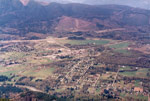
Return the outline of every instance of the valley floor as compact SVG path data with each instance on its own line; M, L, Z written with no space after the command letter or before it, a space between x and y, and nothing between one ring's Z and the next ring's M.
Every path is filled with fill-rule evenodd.
M130 41L124 41L107 39L89 38L82 40L69 40L67 37L63 38L48 37L40 40L23 40L1 41L0 44L0 82L1 86L11 85L20 88L25 92L27 91L26 89L36 92L41 92L46 94L55 95L58 97L70 99L74 100L81 99L92 99L96 100L101 99L137 100L148 101L148 96L150 88L150 63L149 61L150 53L148 45L143 45L144 48L137 47L136 42ZM13 94L9 93L10 98L13 98ZM7 93L4 93L4 96L7 96Z

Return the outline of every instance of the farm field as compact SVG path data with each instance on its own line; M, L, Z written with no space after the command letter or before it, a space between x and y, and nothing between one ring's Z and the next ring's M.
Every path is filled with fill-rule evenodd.
M72 45L82 45L89 44L102 45L108 44L110 42L107 40L81 40L83 41L77 40L69 40L69 42L68 43Z
M129 46L129 42L122 42L117 44L111 45L108 47L118 49L123 48L127 48Z
M120 73L120 75L132 77L139 77L144 78L142 77L149 78L150 77L149 73L150 75L150 69L146 68L141 68L143 69L139 69L135 71L125 71Z

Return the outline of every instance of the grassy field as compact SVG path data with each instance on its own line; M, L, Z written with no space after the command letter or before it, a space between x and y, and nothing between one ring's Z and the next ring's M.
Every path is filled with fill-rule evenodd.
M135 71L133 72L123 72L119 73L120 75L132 77L136 76L136 72Z
M115 49L115 53L116 52L129 55L130 54L132 53L126 49Z
M39 59L28 58L27 62L25 63L28 64L41 65L51 63L53 61L47 58L37 58Z
M129 42L123 42L121 43L115 44L108 46L111 48L119 49L123 48L127 48L129 46Z
M21 73L19 72L25 71L29 71L31 70L32 72L32 68L30 68L36 66L37 68L39 64L40 65L47 64L52 62L49 58L43 57L39 57L37 58L34 52L29 53L23 52L5 52L0 58L2 60L4 60L8 62L9 63L11 63L10 61L21 62L17 64L13 64L13 62L12 64L7 66L3 65L0 65L0 75L4 75L10 77L11 77L12 74L16 74L17 75ZM40 50L39 52L41 52Z
M135 86L138 87L140 82L140 80L135 80Z
M140 78L144 77L148 78L150 77L146 74L149 73L150 73L150 71L146 68L141 68L136 71L130 71L120 72L119 74L124 76L133 77L140 77Z
M96 91L98 93L100 93L101 89L99 88L97 88Z
M72 45L82 45L89 44L102 45L108 44L110 42L107 40L69 40L68 43Z
M131 97L135 99L140 99L140 101L148 101L148 96L140 95L141 94L136 95L132 94L134 95L122 93L119 95L124 98L125 97Z
M114 49L115 52L121 53L126 55L130 55L131 53L132 52L127 49L130 44L129 42L120 42L122 43L114 44L109 45L110 48Z
M131 67L129 66L124 66L126 67L121 67L120 70L131 70Z
M6 76L10 78L12 75L12 74L16 74L18 72L16 71L7 71L5 72L0 72L0 75L2 75Z
M55 70L55 68L40 68L42 69L37 69L29 70L24 72L23 75L36 77L37 78L43 79L51 75L52 75Z
M107 44L111 41L108 40L102 39L97 40L93 39L79 40L75 40L61 39L56 39L56 42L60 44L65 44L78 45L83 45L90 44L103 45Z
M16 60L24 58L24 57L28 55L24 52L8 52L6 53L5 53L3 57L0 57L6 59Z
M64 91L66 89L64 88L58 88L60 89L55 89L55 91L59 93Z

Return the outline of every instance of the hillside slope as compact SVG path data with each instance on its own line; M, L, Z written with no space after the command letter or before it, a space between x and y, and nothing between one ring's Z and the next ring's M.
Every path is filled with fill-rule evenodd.
M55 32L55 31L59 32L66 31L64 32L81 31L88 31L104 29L119 28L125 28L135 31L133 32L138 32L139 30L143 32L150 32L150 11L136 8L132 8L127 6L111 5L107 5L95 6L80 4L67 4L51 3L48 5L42 5L41 3L31 0L29 2L25 3L18 0L1 0L0 3L0 29L1 33L17 34L22 35L23 35L29 32L50 33ZM76 28L77 24L76 22L80 22L79 26L77 27ZM74 30L67 30L69 25L70 29L76 29ZM64 17L69 18L66 22L64 18ZM68 22L70 20L72 23ZM65 25L67 26L62 26Z

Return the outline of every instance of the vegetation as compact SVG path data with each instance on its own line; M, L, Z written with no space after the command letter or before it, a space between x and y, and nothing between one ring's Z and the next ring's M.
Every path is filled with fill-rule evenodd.
M0 76L0 82L3 82L8 80L8 77L6 76L2 76L4 75Z
M123 53L124 54L128 54L126 55L131 54L131 52L125 49L116 49L115 52Z
M109 42L108 40L82 40L84 41L80 40L82 41L76 40L70 40L68 43L72 45L81 45L90 44L103 45L110 43Z
M128 42L124 42L122 43L111 45L108 47L117 49L120 48L118 49L122 48L126 48L130 45L129 44Z
M120 75L132 77L139 77L143 78L144 77L148 78L150 76L147 76L147 72L148 74L149 72L147 68L141 68L143 69L133 70L132 69L128 71L128 70L123 71L125 72L120 72Z
M83 37L78 37L74 36L72 37L68 37L69 40L85 40L85 38Z
M4 96L4 94L8 96L9 93L19 93L23 91L19 88L9 85L5 86L0 86L0 96L1 98L3 94Z

